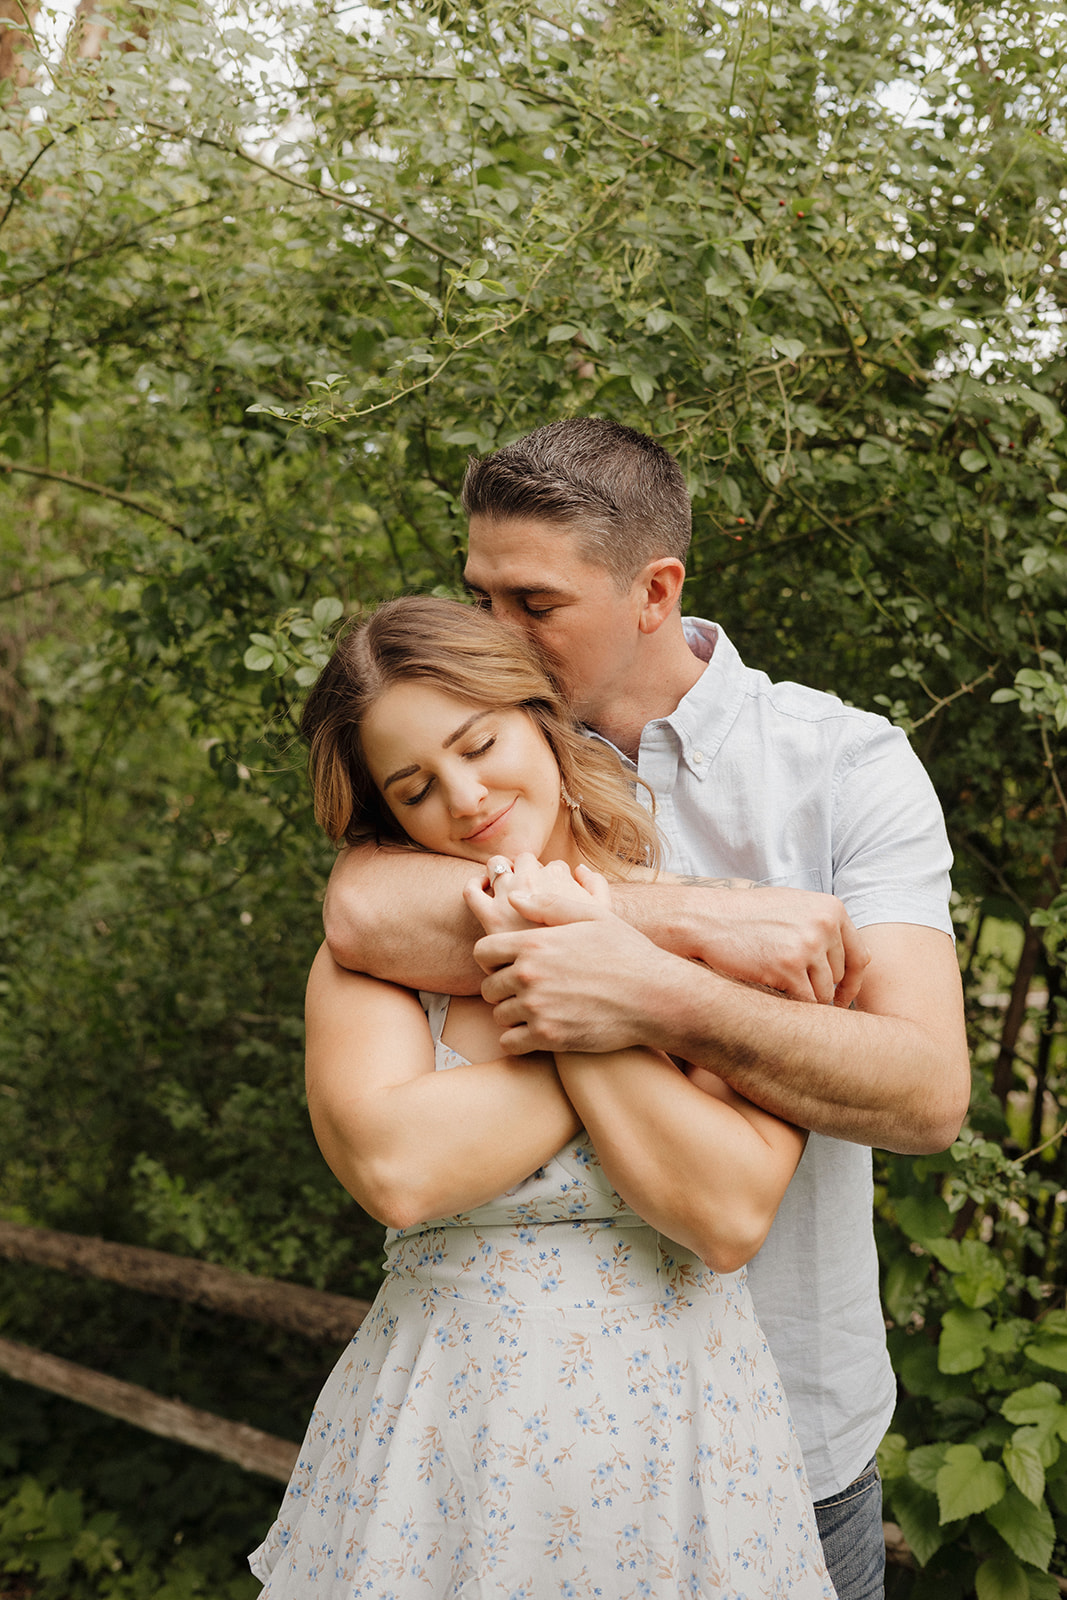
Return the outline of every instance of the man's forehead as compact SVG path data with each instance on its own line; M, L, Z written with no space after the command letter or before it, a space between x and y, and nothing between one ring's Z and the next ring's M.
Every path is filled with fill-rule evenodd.
M482 588L491 585L497 591L517 594L554 591L572 593L599 570L583 557L576 530L569 526L532 519L498 520L475 516L471 517L465 577L472 586Z

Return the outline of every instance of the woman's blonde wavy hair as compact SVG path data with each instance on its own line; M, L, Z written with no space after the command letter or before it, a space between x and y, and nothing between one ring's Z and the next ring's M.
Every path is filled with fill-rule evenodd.
M301 733L307 741L316 819L335 844L374 841L414 848L372 782L362 750L360 728L370 708L394 684L422 681L473 705L502 710L523 709L541 730L556 758L565 791L579 803L569 814L579 852L593 868L615 878L659 863L659 843L655 828L614 752L583 733L545 669L533 645L484 611L443 598L409 597L383 603L366 621L350 623L338 637L333 656L310 691L301 717Z

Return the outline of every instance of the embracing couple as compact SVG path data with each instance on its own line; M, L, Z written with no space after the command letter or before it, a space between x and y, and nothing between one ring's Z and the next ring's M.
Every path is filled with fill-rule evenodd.
M466 579L481 612L435 600L396 601L342 638L305 711L318 818L347 849L334 869L308 1003L308 1104L323 1153L346 1188L390 1225L388 1285L321 1397L278 1521L252 1563L268 1595L541 1597L818 1596L871 1600L882 1594L884 1551L875 1450L894 1409L872 1225L871 1146L922 1154L950 1144L966 1111L970 1076L948 899L950 854L936 795L903 734L881 718L746 667L720 626L680 615L691 507L678 464L648 437L602 419L554 423L469 466L462 499L471 523Z

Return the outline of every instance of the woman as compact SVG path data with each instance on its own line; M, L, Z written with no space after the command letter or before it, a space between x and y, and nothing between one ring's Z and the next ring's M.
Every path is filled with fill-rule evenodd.
M365 1209L388 1224L386 1283L320 1397L277 1522L251 1563L270 1600L310 1595L481 1600L704 1595L832 1600L799 1453L773 1363L754 1317L741 1267L760 1246L803 1149L804 1135L744 1101L719 1080L641 1048L600 1055L503 1057L491 1009L478 997L421 996L337 967L323 949L312 966L307 1003L307 1099L317 1139L334 1173ZM343 636L304 709L318 819L336 841L378 840L468 858L482 869L467 894L487 928L517 925L507 894L546 873L573 897L576 917L611 915L603 878L651 872L657 847L651 824L610 750L580 734L527 643L484 613L448 601L395 600Z

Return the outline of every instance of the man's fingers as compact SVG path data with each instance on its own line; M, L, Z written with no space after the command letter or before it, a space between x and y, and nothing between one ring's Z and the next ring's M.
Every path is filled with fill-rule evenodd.
M842 980L837 985L834 1005L843 1008L850 1006L860 991L871 957L866 944L849 920L842 930L846 967Z

